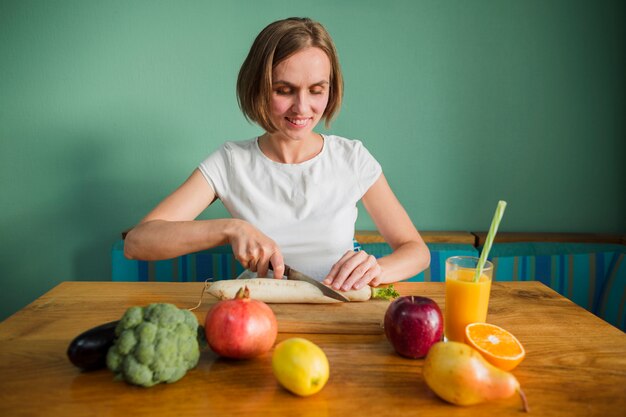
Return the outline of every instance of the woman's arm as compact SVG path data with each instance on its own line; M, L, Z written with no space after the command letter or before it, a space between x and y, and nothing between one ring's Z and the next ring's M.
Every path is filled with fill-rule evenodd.
M393 248L393 253L377 260L372 256L363 251L359 252L347 252L333 267L324 282L330 284L333 288L347 290L352 288L357 289L367 284L374 285L394 282L414 276L427 268L430 262L430 254L426 245L401 204L396 197L383 174L379 178L363 196L362 201L365 207L384 239Z
M193 220L216 199L215 193L197 168L182 185L160 203L135 227L126 235L124 255L130 259L154 260L167 259L225 244L230 244L236 259L245 267L257 272L262 276L267 275L267 268L270 260L277 275L282 272L283 264L282 256L276 243L246 221L235 219Z
M396 197L383 174L365 195L362 199L364 206L370 215L380 233L393 250L393 254L377 259L383 273L375 280L375 284L395 282L414 276L425 270L430 265L430 253L428 248L403 207Z
M128 233L125 240L125 256L130 259L154 260L171 258L210 247L217 246L226 242L230 219L211 221L193 221L201 212L215 200L215 193L197 168L186 181L177 189L163 200Z

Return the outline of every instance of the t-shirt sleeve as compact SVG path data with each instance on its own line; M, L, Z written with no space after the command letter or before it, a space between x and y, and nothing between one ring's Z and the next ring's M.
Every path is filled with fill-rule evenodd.
M230 165L229 160L228 144L225 144L217 150L209 155L205 160L201 162L198 168L206 180L213 189L217 197L221 199L227 191L227 176Z
M357 172L360 190L363 196L378 179L382 173L382 168L378 161L377 161L363 144L359 141L357 141L354 154L356 159Z

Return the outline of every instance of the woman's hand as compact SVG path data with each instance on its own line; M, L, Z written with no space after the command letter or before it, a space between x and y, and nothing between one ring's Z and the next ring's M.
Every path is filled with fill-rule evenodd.
M274 277L281 279L284 273L284 263L282 255L278 246L274 241L248 222L241 220L234 220L234 226L232 230L229 234L229 242L231 246L235 257L243 266L251 271L256 272L259 277L267 277L270 261L274 272Z
M368 254L364 251L355 252L351 250L344 254L338 262L334 264L326 278L324 279L323 283L330 286L335 289L345 291L352 289L359 289L368 284L374 286L379 284L378 280L382 272L382 270L375 257Z

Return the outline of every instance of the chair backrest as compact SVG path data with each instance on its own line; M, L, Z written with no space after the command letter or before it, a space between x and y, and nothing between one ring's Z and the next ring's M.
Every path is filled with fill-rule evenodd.
M112 246L112 281L203 281L209 278L216 280L236 278L244 269L240 263L235 259L230 246L222 246L167 260L153 261L145 261L129 260L124 257L124 240L119 240ZM478 251L470 244L452 244L430 243L428 245L431 255L431 266L425 271L407 280L410 281L432 281L441 282L445 281L445 260L451 256L478 256ZM364 250L378 258L392 253L391 247L386 243L366 243L360 244L355 241L354 250Z
M624 307L626 280L626 267L622 266L620 261L626 252L626 246L615 244L544 242L494 243L490 252L489 259L494 263L494 281L519 281L538 280L572 301L616 326L624 330Z
M112 246L112 281L178 281L182 282L191 281L204 281L210 278L214 280L233 279L245 270L243 266L235 259L230 246L221 246L167 260L153 261L146 261L130 260L124 257L124 240L119 240Z
M445 282L445 262L447 258L454 256L478 256L479 254L475 247L469 244L427 243L431 257L430 267L421 273L417 275L407 279L407 281L414 282ZM359 246L368 253L373 255L378 258L391 254L393 249L386 243L375 242L377 243L363 243Z
M612 266L605 282L596 312L599 317L619 328L623 331L626 331L626 253L616 253Z

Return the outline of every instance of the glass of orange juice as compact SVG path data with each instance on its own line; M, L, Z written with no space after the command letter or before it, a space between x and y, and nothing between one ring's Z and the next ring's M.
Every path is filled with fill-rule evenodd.
M456 256L446 259L446 268L444 332L446 340L464 342L465 327L470 323L486 321L492 279L493 267L492 262L486 261L481 275L478 281L474 281L479 258L467 256Z

